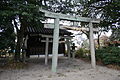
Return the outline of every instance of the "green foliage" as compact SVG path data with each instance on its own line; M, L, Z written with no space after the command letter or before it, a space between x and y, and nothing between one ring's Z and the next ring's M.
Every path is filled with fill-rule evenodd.
M120 35L120 15L119 17L120 13L120 0L103 0L105 1L101 0L90 0L89 5L89 10L91 6L92 8L91 7L92 10L90 11L94 11L90 13L96 13L93 15L97 17L97 15L101 15L100 18L103 19L100 24L99 26L105 29L106 30L110 30L111 28L112 31L111 40L119 40L120 38L119 33Z
M0 33L0 49L4 49L2 50L6 49L11 48L13 49L15 45L15 34L12 27L10 26L12 25L8 25L6 21L7 26L6 24L6 27L2 26L0 29L1 30L2 30Z
M115 25L115 24L120 25L120 0L78 0L76 3L76 0L75 1L71 0L58 0L60 1L56 0L49 0L47 1L45 1L45 5L44 4L45 9L50 10L48 11L53 11L59 13L67 14L72 15L79 15L85 17L97 18L101 18L101 22L100 25L96 25L96 27L101 27L101 31L100 32L104 31L106 32L110 30L114 31L113 32L113 37L115 34L115 37L110 39L119 40L120 38L119 33L120 35L120 30L117 29L120 29L120 27ZM89 37L88 32L84 31L82 32L85 33L89 39ZM85 27L85 26L87 27L89 27L82 23L80 24ZM46 3L47 2L47 5Z
M4 28L4 30L2 30L2 34L1 34L0 38L1 37L0 45L2 47L1 45L4 45L5 48L5 46L8 47L10 42L11 41L7 41L12 39L9 38L12 38L13 34L9 32L12 31L8 29L12 29L13 32L15 27L16 28L17 36L16 34L17 38L16 49L16 53L15 57L17 54L19 59L20 57L20 51L23 43L24 33L25 30L27 26L35 27L39 27L41 25L40 22L40 21L44 19L43 15L44 17L44 14L43 13L39 11L40 6L41 8L41 2L39 5L39 0L1 0L0 3L0 29ZM2 35L3 33L7 33L4 35ZM9 33L9 36L6 35ZM18 25L20 25L20 29L19 27ZM14 27L13 25L14 22ZM10 27L12 28L9 28Z
M75 57L80 58L82 58L87 57L85 58L89 57L89 50L83 49L85 48L81 48L77 50L75 54Z
M83 57L84 53L83 49L81 48L77 50L75 54L75 56L79 58L79 57Z
M1 4L0 11L0 16L8 17L9 16L13 18L14 16L18 15L20 17L25 18L23 19L28 18L25 20L30 21L34 19L36 19L40 20L44 17L41 16L43 16L41 12L40 13L39 9L41 5L36 4L37 2L36 3L31 1L32 0L27 1L21 0L16 0L18 1L14 0L8 1L10 0L6 1L1 1L0 4Z
M120 66L120 48L116 47L106 47L108 48L104 48L96 50L96 58L97 60L101 60L104 64L108 65L109 64L115 64Z

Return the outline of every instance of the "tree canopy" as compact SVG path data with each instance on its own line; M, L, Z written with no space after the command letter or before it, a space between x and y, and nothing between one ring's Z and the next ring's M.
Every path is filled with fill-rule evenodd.
M8 31L9 28L10 29L10 27L11 27L13 31L15 27L17 34L16 52L15 57L15 58L19 60L20 58L20 51L22 47L23 42L24 32L27 26L35 27L40 26L40 21L43 20L43 13L39 11L40 6L41 8L41 3L40 5L39 0L33 1L35 0L1 0L0 3L1 7L0 5L0 27L2 30L2 27L6 27ZM9 32L11 31L9 30Z
M90 0L87 4L90 10L91 9L90 11L89 9L89 14L90 12L92 16L93 13L93 17L100 17L102 20L100 25L99 26L99 27L103 27L105 31L106 30L112 30L111 40L119 40L120 38L119 33L120 35L120 15L119 17L120 13L120 0Z

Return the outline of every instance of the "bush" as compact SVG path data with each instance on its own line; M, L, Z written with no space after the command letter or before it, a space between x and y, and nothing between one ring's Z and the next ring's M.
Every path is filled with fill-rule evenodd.
M77 50L75 54L75 57L80 58L84 58L89 56L89 50L83 49L85 48L81 48Z
M75 56L79 58L80 58L81 56L82 58L84 53L82 48L81 48L77 50L75 54Z
M97 60L101 60L103 63L104 64L109 65L107 64L112 64L119 65L120 67L120 48L116 47L106 47L108 48L104 48L96 50L96 58Z

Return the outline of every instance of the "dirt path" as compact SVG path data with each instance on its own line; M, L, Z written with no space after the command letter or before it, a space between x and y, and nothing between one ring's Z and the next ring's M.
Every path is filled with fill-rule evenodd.
M49 60L49 65L47 66L44 65L44 58L33 58L29 59L29 63L28 61L29 66L25 69L19 70L0 70L0 80L120 80L120 71L118 71L106 68L106 67L97 66L97 70L93 70L91 67L91 64L90 64L78 59L72 60L69 61L67 58L63 57L59 57L59 62L57 72L56 74L51 72L51 57Z

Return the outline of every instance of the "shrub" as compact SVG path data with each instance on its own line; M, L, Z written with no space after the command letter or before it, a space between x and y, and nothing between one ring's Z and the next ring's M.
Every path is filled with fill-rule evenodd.
M75 54L75 57L80 58L84 58L89 56L89 50L83 49L85 48L81 48L77 50Z
M101 60L103 63L104 64L108 65L109 64L115 64L120 66L120 48L116 47L106 47L108 48L104 48L96 50L96 58L97 60Z
M78 58L83 57L83 55L84 53L82 48L81 48L77 50L75 54L76 57Z

